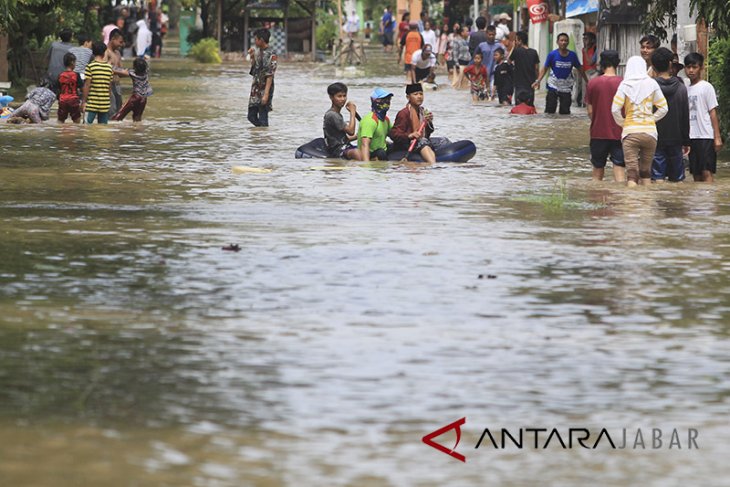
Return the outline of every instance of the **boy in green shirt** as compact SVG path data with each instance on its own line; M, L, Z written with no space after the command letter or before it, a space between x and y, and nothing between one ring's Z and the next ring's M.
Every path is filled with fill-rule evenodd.
M383 160L387 160L387 147L386 138L392 126L391 122L387 116L393 94L381 88L376 88L371 95L372 111L366 114L360 122L358 133L358 148L361 152L361 159L368 162L372 159Z

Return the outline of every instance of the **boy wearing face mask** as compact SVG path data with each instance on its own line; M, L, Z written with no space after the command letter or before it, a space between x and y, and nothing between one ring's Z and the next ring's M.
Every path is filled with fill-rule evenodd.
M376 88L371 94L371 101L372 111L366 114L360 122L358 133L358 148L360 152L361 161L369 161L373 159L382 160L387 160L387 147L386 138L391 129L392 125L390 120L387 116L393 94L381 88Z

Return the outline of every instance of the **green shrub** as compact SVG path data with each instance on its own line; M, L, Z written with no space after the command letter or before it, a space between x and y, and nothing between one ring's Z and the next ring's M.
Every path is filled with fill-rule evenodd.
M322 9L318 9L316 33L316 47L317 49L326 51L330 49L338 36L338 27L336 17L336 15L331 15Z
M718 111L719 120L720 120L721 133L726 142L730 131L730 39L726 38L716 38L711 43L708 55L707 70L708 68L708 80L714 87L717 93L719 106Z
M195 58L198 62L212 64L221 64L221 58L219 52L219 46L217 40L213 38L204 38L190 48L189 56Z

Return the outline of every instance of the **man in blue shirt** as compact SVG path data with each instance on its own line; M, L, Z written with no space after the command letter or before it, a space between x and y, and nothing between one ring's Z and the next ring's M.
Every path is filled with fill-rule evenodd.
M570 114L570 108L572 101L571 96L574 83L573 68L577 68L587 85L587 78L585 73L581 68L581 64L576 53L568 50L569 36L563 32L557 37L558 48L549 53L538 78L533 84L533 89L538 89L541 82L550 67L550 74L547 81L547 91L545 113L555 113L559 99L560 103L559 114Z
M475 51L475 54L481 52L483 57L483 63L491 80L494 68L494 53L499 47L506 51L505 46L501 43L496 41L496 27L491 25L486 28L486 41L480 43Z
M384 52L391 52L393 44L393 34L395 25L395 21L389 7L386 6L383 15L381 19L380 28L380 32L382 36L382 41L384 48Z

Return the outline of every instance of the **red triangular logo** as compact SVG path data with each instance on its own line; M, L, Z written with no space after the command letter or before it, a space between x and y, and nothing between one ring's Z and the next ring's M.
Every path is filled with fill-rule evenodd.
M466 462L465 456L459 453L455 452L455 450L460 440L461 435L460 426L466 423L466 418L464 417L435 431L423 437L422 441L426 444L436 449L453 457L462 462ZM455 429L456 435L456 442L453 448L449 449L440 444L434 442L433 439L452 429Z

